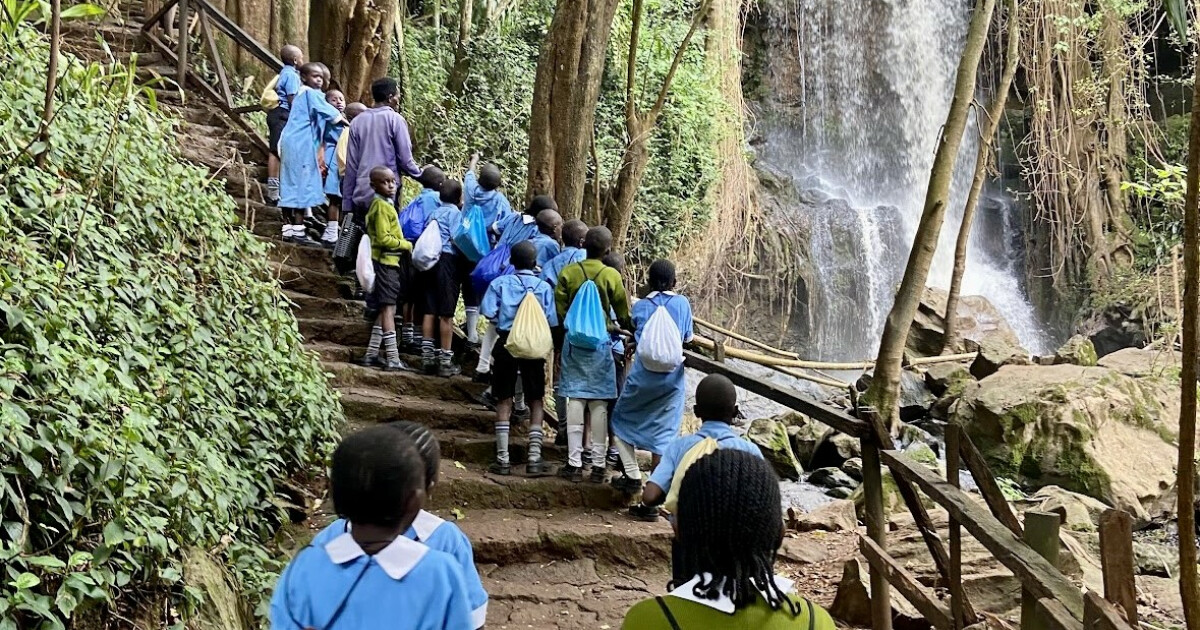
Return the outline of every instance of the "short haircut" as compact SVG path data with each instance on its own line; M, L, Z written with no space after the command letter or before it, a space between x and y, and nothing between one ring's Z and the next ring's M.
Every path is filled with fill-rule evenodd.
M370 182L374 183L378 177L381 179L389 176L394 178L395 176L391 169L385 166L375 166L369 173Z
M443 170L436 166L432 165L428 165L422 170L421 174L417 178L424 188L440 191L442 184L446 181L446 176Z
M774 579L774 562L783 537L779 479L769 464L761 457L737 449L719 449L696 461L686 472L680 486L676 516L676 537L672 552L673 585L677 587L699 575L704 576L691 592L700 599L715 600L727 595L737 610L753 605L761 595L773 610L781 610L785 605L793 617L800 613L800 607L779 588Z
M715 420L731 422L736 414L737 406L737 394L736 387L727 377L717 374L707 375L697 386L695 397L695 414L702 420Z
M393 527L416 515L405 513L414 493L422 492L426 486L424 461L412 440L401 432L383 425L375 425L352 434L343 439L333 454L330 475L330 491L337 514L353 523Z
M564 245L572 247L581 247L588 231L588 226L582 220L576 219L572 219L564 222L562 233L562 238Z
M525 240L512 247L510 257L510 261L515 268L519 270L530 270L536 268L537 256L536 248L531 241Z
M397 82L393 79L389 77L384 77L374 81L371 85L371 92L373 100L377 103L382 103L387 101L398 94L399 91Z
M624 273L626 266L625 258L621 252L613 250L606 254L602 259L602 263L606 266L614 269L620 272Z
M675 288L676 284L676 270L675 266L670 260L660 259L652 263L648 271L648 282L649 288L653 291L669 291Z
M367 107L363 103L357 102L352 102L347 104L344 113L347 118L351 119L364 112L367 111Z
M324 77L324 72L321 67L321 65L315 62L308 62L299 67L299 73L303 76L315 72Z
M557 211L550 209L540 211L536 216L536 224L539 232L543 234L557 237L557 233L562 225L562 217Z
M299 47L291 44L289 44L282 47L280 55L282 62L286 65L294 65L297 60L303 57L303 52Z
M462 184L457 180L446 178L440 187L439 196L441 203L457 204L461 203L463 191Z
M492 163L486 163L479 168L478 180L480 187L487 191L492 191L497 189L501 184L501 173L499 167Z
M611 231L607 228L603 226L597 226L588 230L584 240L584 247L587 253L587 258L592 259L600 259L610 251L612 246L613 238Z
M557 204L551 196L547 195L537 195L530 200L525 213L531 215L536 216L539 211L548 209L557 210L559 209Z
M440 446L436 437L428 427L422 424L410 421L396 421L385 425L399 431L411 439L421 456L425 466L426 487L431 486L437 482L439 473L440 459Z

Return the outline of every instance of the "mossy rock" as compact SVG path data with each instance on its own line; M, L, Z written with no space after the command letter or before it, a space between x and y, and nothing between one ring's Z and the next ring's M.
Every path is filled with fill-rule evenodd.
M1098 358L1096 349L1093 343L1087 336L1077 335L1071 338L1055 352L1054 364L1069 364L1083 366L1093 366L1097 365Z
M802 477L803 469L793 450L787 428L783 423L773 419L759 419L753 421L747 431L747 439L757 445L765 458L772 466L782 479L797 481Z

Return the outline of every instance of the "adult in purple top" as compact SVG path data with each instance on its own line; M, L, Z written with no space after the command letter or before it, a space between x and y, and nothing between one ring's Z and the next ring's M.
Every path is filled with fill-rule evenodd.
M342 182L343 211L366 210L375 194L370 186L370 171L377 167L386 167L398 174L406 174L415 179L421 174L421 169L413 158L412 143L407 123L404 117L396 111L400 98L397 82L390 78L381 78L372 83L373 107L355 118L350 127L345 172Z

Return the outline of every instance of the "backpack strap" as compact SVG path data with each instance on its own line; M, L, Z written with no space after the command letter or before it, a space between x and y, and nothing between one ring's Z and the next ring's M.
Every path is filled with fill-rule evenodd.
M662 611L672 630L682 630L672 613L669 609L663 597L661 596L656 596L655 599ZM811 625L809 630L812 630Z
M815 626L815 616L813 606L811 602L806 598L803 599L807 609L808 621L808 630L814 630Z
M575 264L579 266L584 277L586 281L595 281L598 277L608 267L603 267L594 275L596 276L588 277L586 269L583 265L583 261L581 261Z

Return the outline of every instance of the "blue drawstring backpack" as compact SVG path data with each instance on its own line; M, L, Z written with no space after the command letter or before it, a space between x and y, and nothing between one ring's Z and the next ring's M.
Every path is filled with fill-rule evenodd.
M590 350L598 350L610 341L607 322L597 286L593 278L588 278L584 270L585 282L580 286L571 303L564 320L564 326L567 330L566 341L573 346ZM582 270L582 263L577 263Z
M454 244L462 254L472 262L478 262L491 251L482 209L478 206L473 206L464 216L458 228L452 238Z
M502 276L514 274L516 270L510 263L511 247L506 244L500 244L480 259L475 269L470 276L471 281L477 295L483 295L494 280Z
M411 242L415 242L420 237L424 230L428 217L423 205L421 198L417 197L410 202L399 215L399 219L404 237Z
M532 216L528 218L531 220L526 224L525 219L528 215L515 214L510 217L505 224L499 239L500 243L512 246L524 241L534 238L538 233L538 227Z

